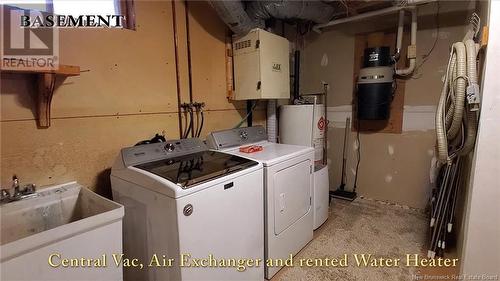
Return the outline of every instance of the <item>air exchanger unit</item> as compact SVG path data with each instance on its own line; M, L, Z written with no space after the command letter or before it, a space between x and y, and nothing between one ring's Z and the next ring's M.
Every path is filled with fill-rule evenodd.
M363 67L359 73L359 77L357 83L357 116L359 120L387 120L390 116L390 108L394 93L394 67L389 47L377 47L375 48L365 48L364 53Z
M288 39L258 28L252 30L246 35L236 38L233 41L234 84L235 87L232 99L237 100L270 99L290 99L289 45Z

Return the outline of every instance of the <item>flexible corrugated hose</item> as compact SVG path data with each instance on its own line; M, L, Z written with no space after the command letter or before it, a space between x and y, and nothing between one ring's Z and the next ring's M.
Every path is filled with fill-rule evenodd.
M450 163L455 156L460 155L465 155L471 151L474 147L477 130L477 111L472 111L467 103L466 96L466 90L470 87L476 87L478 90L477 64L476 60L479 48L477 44L473 41L471 33L469 31L463 41L454 43L451 50L446 75L436 113L436 129L438 160L442 163ZM461 129L465 130L465 136L460 135ZM462 145L456 148L457 144Z
M467 130L464 144L462 149L460 152L461 155L465 155L474 149L476 136L477 134L478 120L477 111L467 110ZM470 39L465 42L467 51L467 69L469 80L471 84L478 84L478 80L476 62L476 58L479 50L479 46L472 40Z

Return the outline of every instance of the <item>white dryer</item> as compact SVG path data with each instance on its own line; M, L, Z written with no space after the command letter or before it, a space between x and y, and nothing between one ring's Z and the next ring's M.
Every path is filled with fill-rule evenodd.
M312 100L312 104L288 105L284 105L280 106L280 120L279 127L280 141L285 144L310 146L315 148L315 171L313 176L314 180L313 197L313 224L315 229L319 228L328 218L329 200L329 180L328 165L325 165L324 149L325 133L328 123L325 116L325 106L316 102L318 96L304 96Z
M156 143L137 146L122 149L113 166L111 176L113 199L126 207L123 225L124 235L124 252L127 258L136 258L143 262L144 268L124 267L124 280L226 280L230 281L239 280L255 281L264 279L264 270L262 266L248 267L243 272L234 267L220 266L219 261L226 260L229 265L232 259L264 259L264 225L262 205L263 199L263 171L262 164L252 160L224 153L209 150L200 139L185 139L164 143ZM194 258L205 260L198 263L202 266L195 267ZM153 266L149 266L155 255L160 265L153 259ZM181 268L180 264L183 259L187 260ZM169 267L169 258L174 260Z
M272 143L267 141L267 135L264 128L260 126L213 132L208 136L207 143L211 148L235 155L248 158L262 163L264 167L264 194L265 200L264 204L265 220L265 259L280 259L285 260L299 252L313 237L312 194L314 155L314 150L310 147ZM249 145L258 145L263 147L262 151L250 153L240 152L239 147ZM281 268L280 266L266 267L265 266L265 277L270 280Z

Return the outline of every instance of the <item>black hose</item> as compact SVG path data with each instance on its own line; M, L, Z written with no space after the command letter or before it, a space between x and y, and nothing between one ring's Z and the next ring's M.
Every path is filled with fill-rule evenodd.
M299 93L300 89L300 51L298 50L296 50L294 54L294 73L293 88L293 92L294 100L295 100L299 99L300 95Z
M198 137L199 127L200 126L199 111L197 107L195 107L196 109L196 128L195 130L193 127L194 137Z
M181 138L186 138L186 133L188 129L189 124L188 119L188 114L185 108L183 106L185 118L185 125L183 130L181 134Z
M201 115L201 124L199 128L199 130L197 134L197 137L200 137L204 124L204 114L202 109L200 113Z
M253 105L251 109L247 114L234 128L238 128L241 127L241 126L247 119L252 113L256 106L258 102L258 100L256 100Z
M189 127L186 137L186 139L189 135L190 132L192 137L194 133L194 126L193 128L194 122L194 117L192 108L189 108L188 111L190 118L190 123Z
M187 110L186 119L186 123L188 122L187 119L188 115L189 117L189 125L183 137L183 138L187 138L188 137L193 125L193 116L192 111L188 106Z
M248 116L247 121L247 127L252 127L253 125L253 116L252 109L253 101L251 100L247 100L246 107Z

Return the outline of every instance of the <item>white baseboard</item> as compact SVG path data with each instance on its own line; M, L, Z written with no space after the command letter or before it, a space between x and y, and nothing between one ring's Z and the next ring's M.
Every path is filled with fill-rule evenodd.
M436 106L426 106L404 106L403 119L403 131L423 131L434 130L435 126L435 120ZM343 106L327 107L327 115L329 122L329 127L336 128L345 128L345 122L348 117L352 119L352 105L341 105Z

